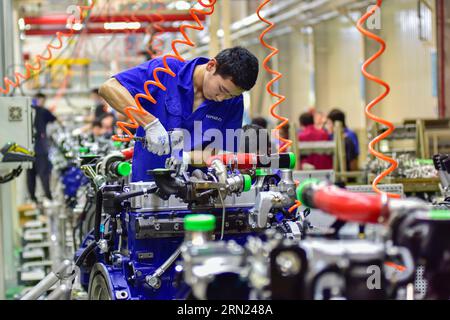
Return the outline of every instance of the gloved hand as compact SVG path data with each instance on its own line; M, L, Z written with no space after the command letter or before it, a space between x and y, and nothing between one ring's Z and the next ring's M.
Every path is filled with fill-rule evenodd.
M170 132L169 131L170 142L170 146L172 151L178 151L183 150L184 146L184 135L183 131L179 130L175 130Z
M181 174L183 172L187 171L188 167L191 163L191 158L189 153L183 152L181 157L172 156L166 160L166 169L172 170L176 172L177 174Z
M159 119L155 119L155 120L145 126L146 138L146 146L148 151L160 156L170 154L170 146L169 135L164 127L161 123Z

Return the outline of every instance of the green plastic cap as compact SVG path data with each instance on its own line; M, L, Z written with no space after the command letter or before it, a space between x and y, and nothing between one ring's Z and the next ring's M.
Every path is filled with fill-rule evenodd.
M443 221L450 220L450 211L448 210L431 210L429 214L429 218L433 220L441 220Z
M79 153L80 153L84 154L89 153L89 148L85 147L80 147L79 149Z
M251 190L252 184L252 180L250 175L248 175L244 174L243 176L244 184L243 188L243 192L247 192Z
M305 203L304 198L303 200L303 195L305 188L313 184L313 185L316 184L320 183L320 180L316 179L308 179L300 183L300 184L297 189L297 198L300 202Z
M113 144L116 148L119 148L123 146L121 145L123 145L121 141L114 141Z
M121 176L125 177L130 175L131 171L132 168L130 163L128 162L122 162L118 165L117 169L117 173Z
M263 176L267 176L267 170L266 170L262 168L257 168L255 173L257 177Z
M417 159L417 163L423 165L433 165L434 163L432 159Z
M290 165L289 169L293 170L297 167L296 166L297 159L294 153L289 153L290 161Z
M214 231L216 224L216 220L215 216L206 214L196 214L192 215L187 215L184 219L184 228L186 231L197 232L207 232Z

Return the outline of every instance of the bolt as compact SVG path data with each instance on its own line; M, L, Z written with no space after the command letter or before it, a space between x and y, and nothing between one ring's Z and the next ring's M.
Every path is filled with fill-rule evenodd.
M161 286L161 280L159 278L152 276L147 276L146 279L147 284L153 288L155 289L159 289Z
M116 298L119 299L124 299L128 298L128 293L125 291L117 291L116 294Z

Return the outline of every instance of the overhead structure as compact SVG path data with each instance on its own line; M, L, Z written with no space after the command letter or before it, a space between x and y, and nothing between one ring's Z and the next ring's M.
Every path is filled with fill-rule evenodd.
M94 15L89 18L89 23L86 30L80 28L77 33L85 32L88 34L116 34L133 32L137 34L146 33L148 24L164 21L159 32L165 33L167 32L174 33L179 31L179 27L172 24L170 22L174 23L182 21L194 21L191 15L183 11L163 11L159 13L150 12L147 14L140 12L136 14L122 14L100 15ZM29 16L22 18L25 26L24 33L28 36L52 36L57 32L63 32L67 31L67 22L70 16L63 14L59 15ZM205 15L199 15L198 17L201 21L205 21Z

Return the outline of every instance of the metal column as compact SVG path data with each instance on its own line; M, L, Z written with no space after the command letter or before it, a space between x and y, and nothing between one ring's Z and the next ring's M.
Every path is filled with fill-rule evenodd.
M5 299L5 293L7 288L15 284L16 280L16 271L14 265L14 244L13 216L16 202L14 196L15 184L11 183L0 186L0 299ZM7 75L8 69L14 62L14 35L13 12L13 7L12 0L1 0L0 6L0 79ZM0 119L0 125L3 125L5 119ZM0 80L0 85L5 85Z
M0 27L2 31L0 34L0 79L7 75L8 69L14 62L14 30L15 30L13 22L13 9L12 0L2 0L0 3ZM1 81L2 86L4 81Z

